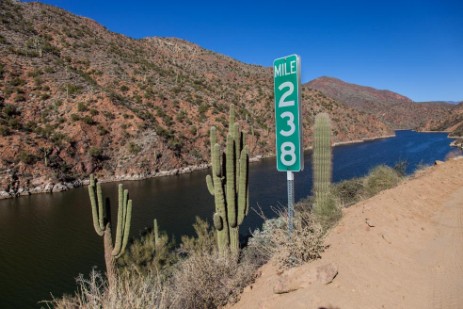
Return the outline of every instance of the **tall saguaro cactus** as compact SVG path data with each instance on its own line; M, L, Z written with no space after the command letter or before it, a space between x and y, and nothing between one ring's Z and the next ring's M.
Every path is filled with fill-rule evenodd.
M248 195L248 167L249 163L248 150L245 144L245 134L239 130L238 123L235 123L234 105L230 107L229 126L229 130L226 140L225 152L223 154L220 146L217 142L217 135L216 128L212 127L210 131L211 154L212 168L212 175L207 175L206 180L209 191L214 197L215 205L215 212L213 218L214 226L217 231L217 240L219 252L224 256L229 252L235 255L239 254L239 227L242 223L249 210Z
M330 191L332 172L331 134L331 127L329 115L325 113L320 113L315 117L314 133L313 156L313 191L315 199L314 210L317 215L324 217L330 216L335 210L336 212L334 201L331 196Z
M99 236L103 236L104 244L104 254L109 286L115 284L116 277L115 268L115 260L123 254L127 245L130 230L132 210L132 202L129 198L127 189L124 190L122 184L119 184L118 189L118 209L116 231L116 239L114 245L113 242L111 232L111 219L110 202L108 198L104 203L103 199L103 195L100 183L97 184L92 174L90 178L90 183L88 187L92 211L93 223L96 232Z

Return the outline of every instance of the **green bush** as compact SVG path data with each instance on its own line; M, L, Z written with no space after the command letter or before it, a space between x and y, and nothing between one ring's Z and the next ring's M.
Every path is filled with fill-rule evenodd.
M37 157L34 155L26 151L21 151L18 156L20 161L28 165L32 165L33 164L37 161Z
M377 194L381 191L395 187L399 183L401 179L397 171L390 167L383 165L374 168L365 179L364 187L365 185L365 191L368 196L373 196Z
M80 120L81 119L79 115L77 114L71 114L70 116L71 120L75 122Z
M21 114L20 112L14 105L10 104L4 104L1 108L1 112L7 116L8 117L17 116Z
M343 206L349 206L358 202L363 199L365 194L364 189L363 179L359 178L352 178L354 179L345 180L332 186L332 190L334 195L339 199Z
M142 147L137 144L136 144L132 142L130 142L129 145L129 152L132 154L138 154L142 149Z
M86 107L85 103L81 102L79 102L77 108L78 111L80 112L84 112L88 110L87 105Z
M103 154L103 150L101 148L97 147L90 147L89 152L90 156L95 159L101 159Z
M11 134L11 132L8 127L5 126L0 124L0 136L7 136Z
M82 118L81 118L83 122L89 125L96 125L97 123L91 116L87 115L86 115Z
M125 268L128 269L133 268L140 274L147 274L151 270L156 269L159 273L163 269L171 267L176 262L177 258L173 251L173 243L169 242L169 238L166 233L157 232L153 229L146 231L140 238L133 240L123 255L117 261L118 265L121 270Z

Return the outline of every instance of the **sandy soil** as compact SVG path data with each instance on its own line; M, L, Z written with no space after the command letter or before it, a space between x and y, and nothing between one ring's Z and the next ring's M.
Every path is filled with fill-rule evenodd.
M263 267L261 276L252 287L248 287L243 294L239 303L231 308L284 308L288 309L305 308L338 308L342 309L355 308L442 308L451 309L463 308L463 159L455 159L427 169L393 189L385 191L374 197L345 210L344 216L338 225L328 235L325 243L329 245L321 259L280 274L271 262ZM319 267L328 264L337 266L338 274L330 284L323 284L314 279L315 270ZM274 289L282 284L295 291L282 294L275 294Z

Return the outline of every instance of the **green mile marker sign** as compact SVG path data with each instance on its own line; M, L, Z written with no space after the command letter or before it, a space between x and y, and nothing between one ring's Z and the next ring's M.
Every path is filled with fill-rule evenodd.
M301 108L300 79L301 63L299 55L291 55L274 60L273 66L274 70L274 85L275 107L276 135L277 171L297 172L302 171L304 167L302 136Z

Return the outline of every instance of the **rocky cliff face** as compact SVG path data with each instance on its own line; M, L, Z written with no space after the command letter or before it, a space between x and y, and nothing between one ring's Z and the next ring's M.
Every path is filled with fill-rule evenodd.
M249 132L249 143L253 156L265 156L274 154L274 139L273 82L271 68L245 64L179 39L169 38L148 38L136 40L109 31L90 19L78 17L60 9L38 3L23 3L7 0L1 0L0 5L0 190L6 196L35 191L61 190L78 185L91 173L96 173L102 180L140 178L163 174L169 171L180 172L191 166L204 166L209 161L208 132L213 124L221 132L226 131L229 104L236 104L239 123ZM303 87L303 122L307 148L311 143L310 138L314 116L319 112L328 112L334 121L334 139L339 142L392 134L392 130L375 116L352 108L315 90Z

